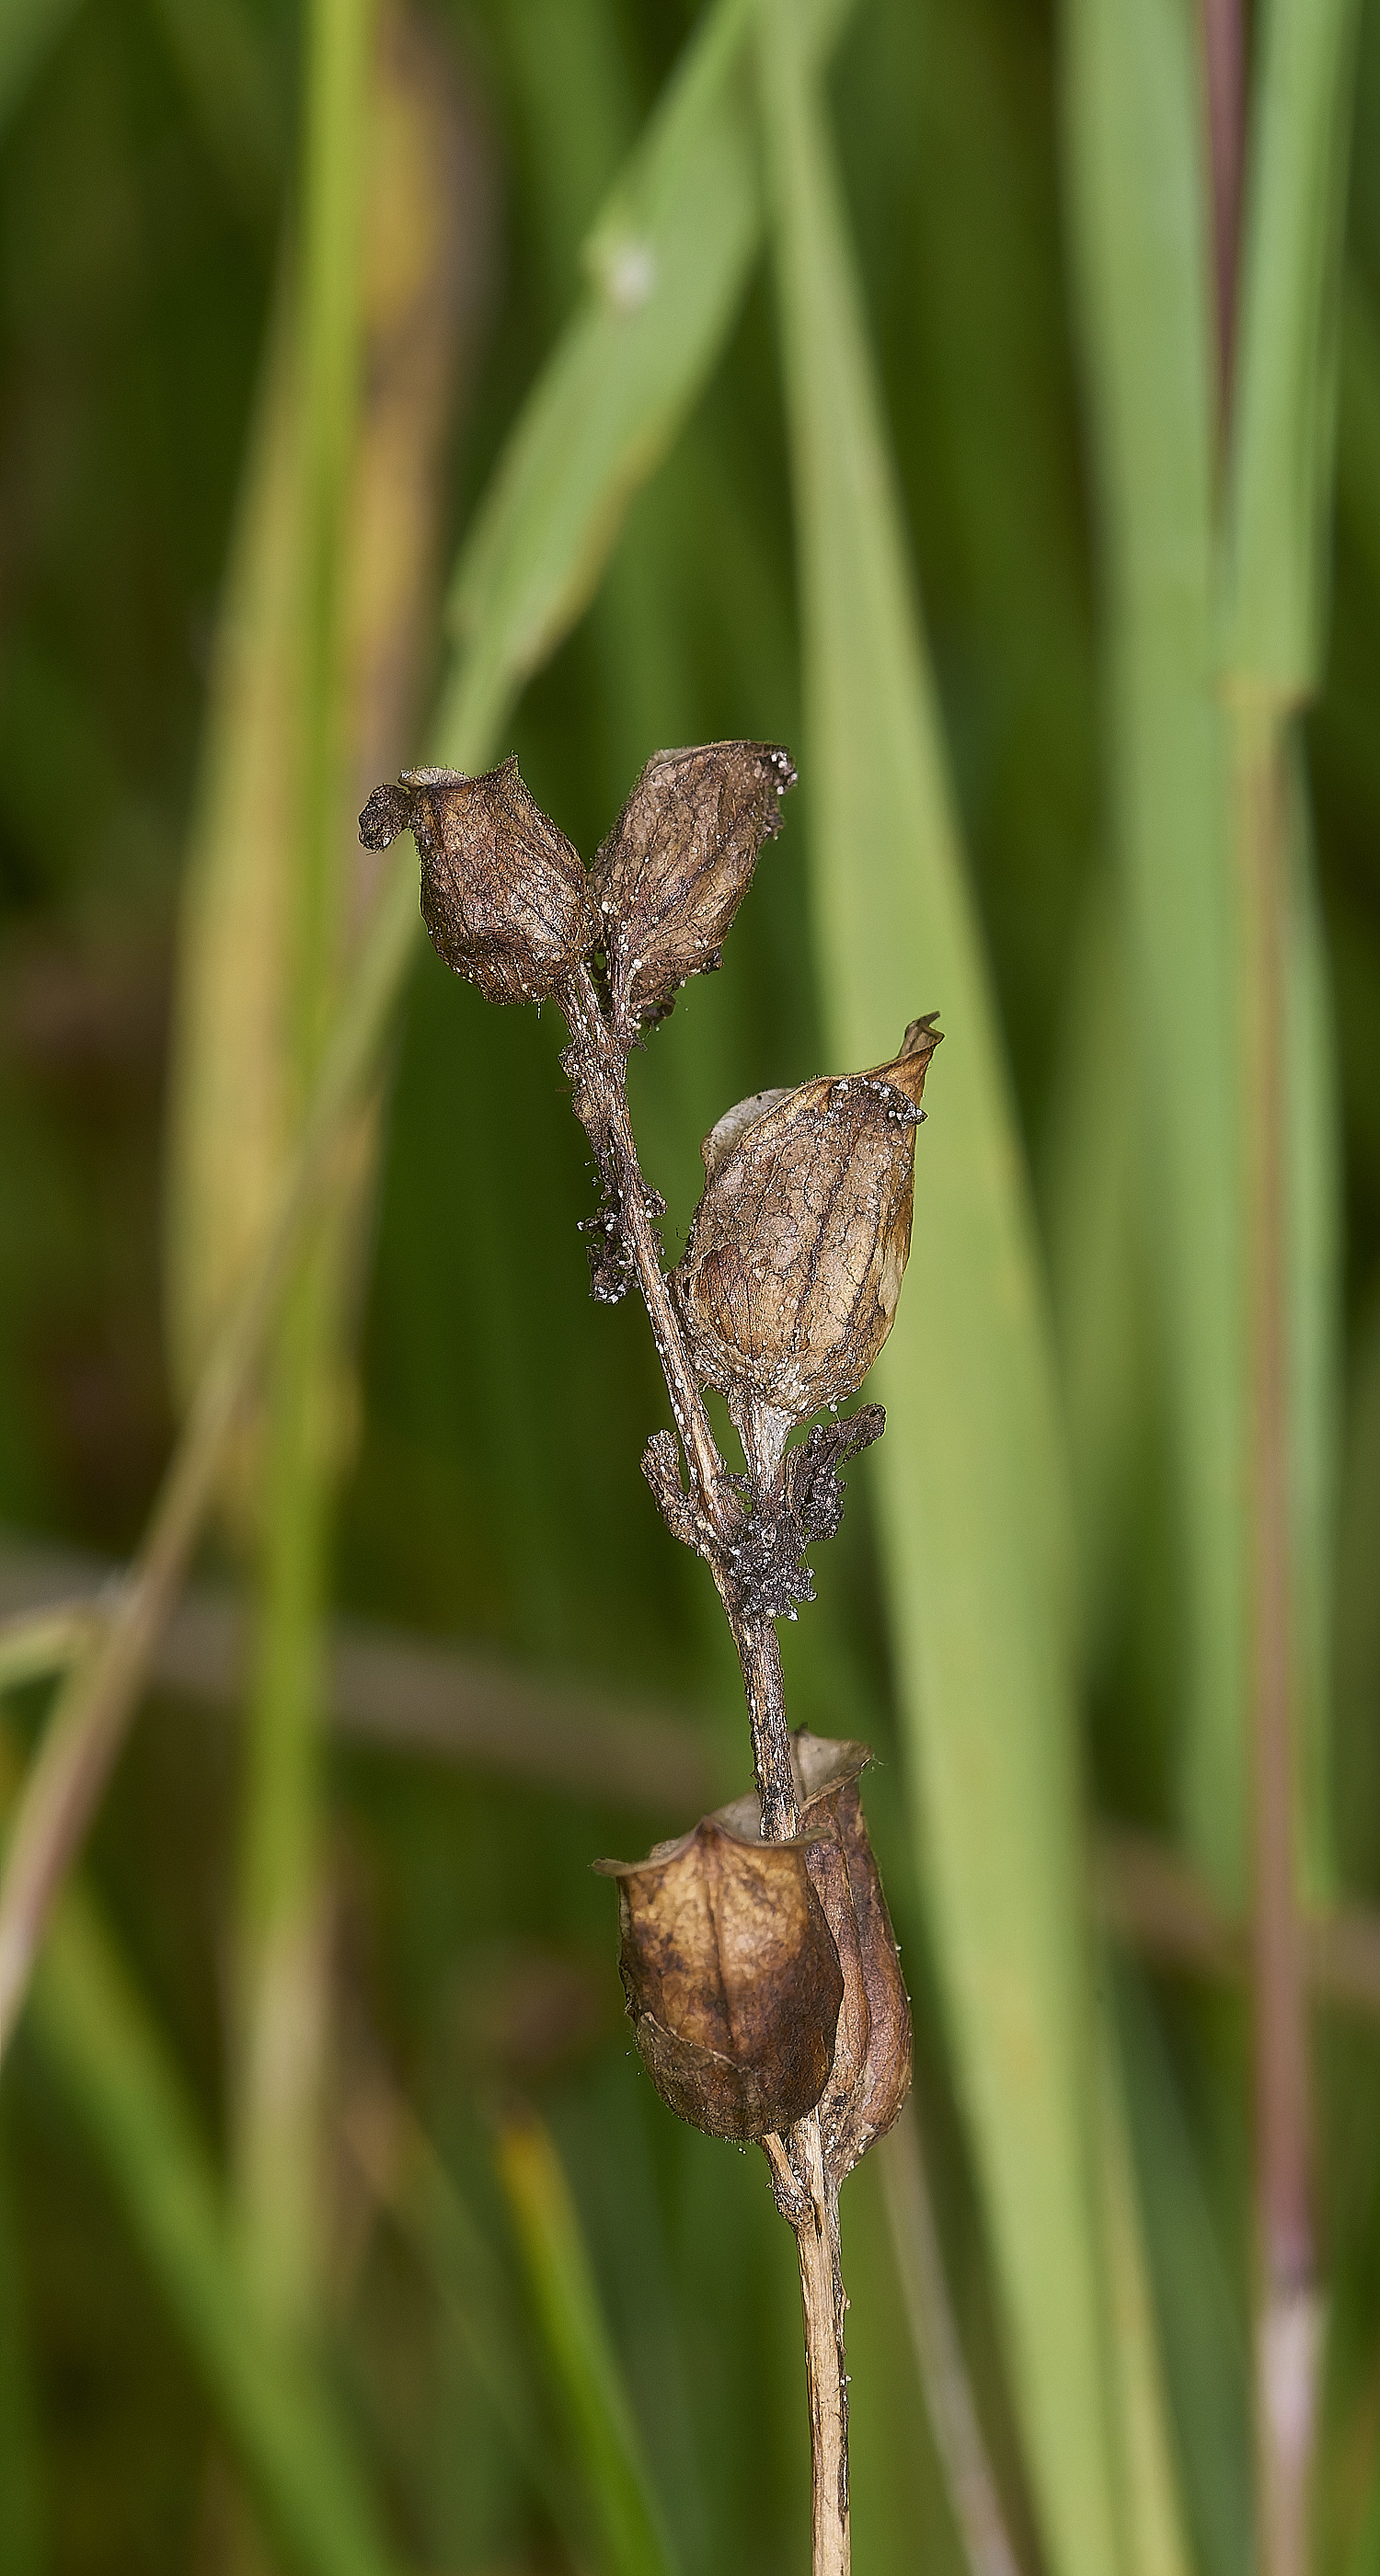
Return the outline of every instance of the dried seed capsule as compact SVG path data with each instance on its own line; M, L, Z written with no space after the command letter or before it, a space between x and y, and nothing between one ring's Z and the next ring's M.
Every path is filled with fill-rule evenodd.
M497 1003L546 998L597 941L598 920L585 867L574 848L529 795L513 758L478 778L442 769L418 769L375 789L359 820L363 846L382 849L405 827L413 831L422 860L421 911L428 931L443 960Z
M834 2181L840 2183L870 2146L896 2119L910 2090L913 2046L911 2011L878 1867L870 1843L858 1785L858 1753L871 1760L865 1748L818 1739L802 1729L795 1738L795 1758L806 1790L801 1815L801 1833L816 1831L827 1818L831 1835L812 1844L808 1865L839 1952L845 1990L834 2067L820 2107L826 2153Z
M879 1352L892 1325L911 1241L914 1143L927 1064L941 1037L930 1018L910 1024L897 1059L862 1074L815 1080L787 1093L758 1095L766 1107L744 1124L745 1103L722 1119L703 1144L707 1183L674 1284L694 1361L703 1378L726 1394L740 1426L765 1410L780 1424L799 1421L852 1393Z
M678 2115L710 2134L748 2140L786 2129L818 2103L830 2076L843 1984L838 1954L811 1878L808 1849L801 1840L763 1843L754 1822L741 1838L725 1810L638 1864L600 1862L597 1868L618 1880L621 1930L620 1972L640 2054L660 2095Z
M898 2116L910 2087L912 2062L911 2012L881 1881L862 1810L858 1778L873 1756L864 1744L818 1738L803 1728L792 1737L792 1757L800 1803L800 1836L806 1847L806 1864L836 1947L843 1983L832 2069L818 2104L830 2177L837 2185ZM752 1794L722 1812L720 1820L742 1836L759 1831L760 1802Z
M665 1015L687 976L719 965L719 946L749 885L762 843L780 829L779 800L795 781L795 769L783 747L749 742L731 742L657 753L648 763L592 867L593 886L601 909L615 1025L626 1039L642 1020Z

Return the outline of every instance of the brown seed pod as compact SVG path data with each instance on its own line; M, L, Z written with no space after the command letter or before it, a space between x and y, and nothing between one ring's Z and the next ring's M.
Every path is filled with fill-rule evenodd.
M752 742L731 742L657 753L648 763L593 863L592 881L602 914L615 1026L629 1039L640 1021L665 1015L687 976L718 966L720 944L751 880L761 845L780 829L779 800L795 781L795 769L783 747Z
M911 1240L915 1132L928 1062L941 1037L931 1018L911 1023L896 1059L861 1074L815 1080L786 1093L765 1093L727 1113L703 1144L707 1183L674 1284L694 1361L703 1378L725 1394L740 1425L764 1407L782 1423L797 1422L853 1393L883 1345L893 1321Z
M599 924L585 868L577 852L531 797L520 776L515 756L478 778L440 768L413 771L374 790L360 818L360 839L367 848L384 848L401 830L411 828L422 856L421 911L433 943L446 963L498 1003L545 999L596 942Z
M818 1738L803 1728L792 1737L792 1756L800 1802L800 1836L806 1847L806 1865L835 1945L843 1982L832 2069L819 2102L827 2166L835 2184L841 2183L870 2146L895 2121L909 2092L912 2064L911 2013L884 1893L862 1810L858 1780L873 1756L863 1743ZM759 1830L760 1806L753 1794L720 1813L736 1833L749 1837Z
M755 1818L745 1837L737 1834L727 1809L639 1863L600 1862L595 1866L618 1881L621 1937L620 1972L640 2054L661 2097L678 2115L710 2134L748 2140L787 2129L818 2103L830 2076L844 1982L837 1952L811 1876L809 1851L803 1841L761 1842Z

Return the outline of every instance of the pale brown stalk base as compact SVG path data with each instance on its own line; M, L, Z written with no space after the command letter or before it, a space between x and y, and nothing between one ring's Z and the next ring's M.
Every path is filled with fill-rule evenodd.
M845 2319L848 2304L842 2283L837 2190L827 2176L819 2115L816 2110L795 2125L786 2141L772 2136L761 2141L771 2167L777 2202L796 2232L801 2284L812 2458L812 2576L848 2576L851 2560Z
M1314 2290L1307 2286L1294 2290L1277 2290L1264 2299L1257 2327L1256 2387L1262 2532L1266 2545L1262 2553L1269 2576L1306 2576L1310 2559L1309 2536L1310 2485L1316 2423L1317 2376L1322 2324L1321 2304Z

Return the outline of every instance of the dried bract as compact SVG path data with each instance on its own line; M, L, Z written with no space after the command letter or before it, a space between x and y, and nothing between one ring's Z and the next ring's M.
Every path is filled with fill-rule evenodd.
M805 1845L807 1867L834 1942L844 1984L831 2071L818 2105L829 2173L836 2186L897 2117L909 2091L912 2065L911 2013L891 1924L861 1805L858 1777L873 1757L865 1744L818 1738L803 1728L792 1737L792 1758L800 1800L800 1836ZM751 1794L720 1814L737 1834L757 1832L761 1807Z
M694 1363L704 1379L724 1392L740 1425L763 1406L781 1421L797 1422L853 1393L882 1347L892 1325L911 1242L914 1144L927 1065L941 1034L930 1019L911 1023L896 1059L861 1074L815 1080L772 1100L761 1116L738 1128L732 1111L704 1142L707 1183L674 1284Z
M600 931L587 873L578 853L529 795L513 758L478 778L441 768L412 771L374 791L360 818L360 838L366 847L382 848L404 828L413 830L422 859L421 910L428 931L443 960L497 1003L547 998L594 945Z
M780 829L779 800L795 782L795 769L783 747L752 742L732 742L657 753L648 763L594 863L592 878L602 915L614 1024L627 1041L641 1021L665 1015L686 977L718 966L720 946L751 879L761 846Z
M868 1404L851 1415L814 1427L806 1440L785 1454L779 1488L754 1511L732 1549L732 1568L748 1616L795 1619L799 1607L815 1599L813 1575L803 1553L810 1543L834 1537L842 1521L845 1497L839 1471L843 1463L880 1437L886 1425L883 1407ZM663 1517L670 1518L666 1499L662 1499Z
M724 1810L638 1865L603 1861L597 1867L618 1880L621 1937L620 1972L640 2054L661 2097L677 2114L709 2134L747 2140L786 2130L818 2103L830 2077L844 1984L839 1956L813 1883L809 1848L800 1840L762 1842L755 1825L741 1838Z

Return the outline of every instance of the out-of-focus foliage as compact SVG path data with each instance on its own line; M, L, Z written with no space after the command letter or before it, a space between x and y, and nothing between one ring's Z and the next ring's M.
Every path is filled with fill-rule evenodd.
M837 1064L881 1060L915 1011L946 1025L917 1158L916 1237L887 1386L887 1446L857 1464L817 1602L783 1638L791 1718L880 1748L868 1813L902 1935L946 2261L985 2432L1027 2576L1242 2576L1251 2564L1247 2019L1240 1993L1119 1963L1095 2012L1080 1838L1090 1815L1184 1833L1228 1899L1244 1888L1234 1632L1239 1535L1221 1499L1239 1446L1225 754L1213 687L1223 460L1209 370L1203 120L1191 13L1144 0L865 0L800 6L774 51L746 0L429 0L462 345L441 384L381 326L427 259L402 189L374 202L361 402L377 441L349 532L358 785L408 757L516 752L537 799L589 857L657 746L749 736L789 744L802 768L714 977L695 982L633 1066L632 1103L675 1257L701 1186L698 1141L732 1100ZM323 1754L304 1791L324 2045L314 2122L317 2248L290 2339L244 2187L243 1731L159 1697L139 1720L0 2091L0 2566L18 2576L663 2566L785 2572L806 2550L808 2478L798 2295L763 2166L672 2122L631 2056L608 1894L587 1863L693 1820L578 1803L378 1751ZM290 742L292 301L301 275L301 126L310 14L285 0L11 0L0 33L0 1526L128 1551L173 1438L187 1375L281 1118L287 940L272 868L296 865ZM668 1541L636 1471L665 1399L636 1304L586 1296L588 1176L556 1066L555 1014L492 1010L419 948L367 1138L324 1369L333 1602L704 1722L716 1774L745 1780L740 1680L707 1579ZM1308 718L1297 805L1303 972L1291 1004L1305 1525L1307 1780L1299 1798L1314 1885L1380 1900L1380 7L1364 0L1337 382L1338 497L1318 583L1322 693ZM1350 2566L1378 2490L1380 2053L1320 2024L1318 2119L1331 2307L1318 2497L1318 2566ZM860 2575L963 2563L933 2444L870 2159L843 2199ZM1330 374L1267 263L1243 383L1280 359L1328 524ZM1261 570L1270 455L1235 470L1241 545L1264 585L1235 634L1238 669L1283 619L1295 644L1314 561ZM221 1563L257 1546L252 1470ZM7 1700L15 1737L37 1738L45 1691Z

